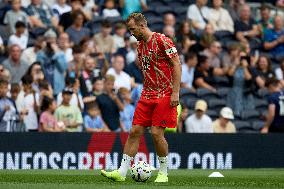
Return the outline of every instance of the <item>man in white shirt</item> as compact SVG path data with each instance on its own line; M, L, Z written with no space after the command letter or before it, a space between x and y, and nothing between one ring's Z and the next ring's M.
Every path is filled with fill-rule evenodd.
M185 64L182 65L182 70L181 83L181 87L184 88L191 90L196 90L193 87L194 74L195 68L197 64L197 57L196 53L191 52L185 55Z
M207 0L196 0L196 4L193 4L189 6L187 13L187 18L192 21L193 27L197 30L204 30L205 27L208 22L210 15L210 9L206 6L207 2Z
M112 68L109 69L106 74L108 75L112 75L115 77L115 81L114 86L116 90L117 90L122 87L124 87L128 89L129 90L131 90L131 78L127 73L123 71L123 69L125 65L124 59L122 55L116 54L113 58Z
M207 115L205 113L207 109L207 103L203 100L198 100L195 105L195 113L187 118L185 122L185 125L186 133L213 133L212 119Z

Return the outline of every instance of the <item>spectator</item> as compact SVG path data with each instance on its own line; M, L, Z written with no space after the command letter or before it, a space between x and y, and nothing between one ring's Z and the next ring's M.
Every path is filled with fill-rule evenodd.
M284 126L283 128L284 118L284 109L283 111L284 103L284 92L281 88L281 86L278 80L274 78L272 78L268 80L267 84L269 91L271 94L268 99L269 104L268 107L267 119L265 124L261 131L262 133L273 132L284 132Z
M50 84L52 86L53 90L55 96L64 89L65 85L64 81L64 77L67 69L67 63L64 54L59 48L57 45L56 40L56 34L51 30L50 30L45 33L46 43L46 47L39 52L38 51L37 57L37 61L41 62L41 63L43 70L44 75L46 79Z
M29 16L29 19L33 28L36 29L32 32L37 36L44 33L46 31L51 27L57 27L58 23L58 19L57 18L53 16L52 10L45 4L40 0L31 0L31 4L28 6L26 10Z
M132 124L135 108L131 103L131 91L126 88L123 87L119 89L119 93L122 99L124 106L124 107L123 111L120 111L120 119L122 126L124 132L130 132L131 128L132 128Z
M213 132L216 133L236 133L236 130L235 125L230 121L234 119L234 117L232 109L228 107L225 107L221 109L220 113L220 117L213 122Z
M72 52L73 60L70 62L68 62L68 74L74 74L74 77L79 78L81 74L81 70L83 69L83 64L85 59L85 55L80 45L74 45L72 48Z
M129 90L131 90L131 78L127 73L123 71L125 64L123 57L120 55L115 55L113 58L112 68L109 68L109 69L106 74L111 75L112 75L115 77L115 81L114 86L116 90L117 90L122 87L124 87L128 89Z
M131 97L132 101L136 108L136 106L141 96L142 91L143 87L143 85L141 84L136 84L136 86L132 89L131 93Z
M266 33L264 35L264 46L265 50L268 50L270 54L274 57L278 59L282 59L280 58L284 57L284 33L283 20L281 16L275 16L274 21L274 29L268 29Z
M250 6L246 4L245 4L240 7L239 16L240 16L240 20L236 21L235 24L235 31L237 40L238 40L243 43L247 43L250 44L250 48L253 49L259 48L260 44L260 42L257 38L259 34L259 31L256 23L254 19L252 18L251 17L251 13Z
M213 7L214 8L210 9L210 16L209 20L213 27L213 28L217 35L219 34L220 37L227 35L229 35L232 33L234 33L234 23L229 13L226 9L222 8L223 4L223 0L213 0Z
M277 0L276 5L276 6L280 8L284 8L284 1L282 0Z
M267 4L262 4L262 6L260 8L260 12L261 18L258 22L258 24L259 30L262 35L262 37L264 37L264 33L265 34L267 29L273 29L274 25L273 27L273 19L270 15L271 9L269 5Z
M79 79L80 83L80 90L82 94L83 98L84 97L92 95L93 89L93 87L92 82L94 78L101 76L100 72L99 71L101 70L95 70L96 66L96 61L95 59L91 57L87 57L84 62L84 68L81 72Z
M187 118L185 122L185 127L186 133L212 133L213 131L212 122L211 118L207 115L206 116L207 107L207 103L203 100L198 100L195 105L195 113Z
M280 83L284 89L284 58L281 63L279 68L276 68L275 73L276 77L280 82Z
M99 108L97 104L93 103L89 103L87 106L87 113L84 117L84 125L87 132L92 132L90 133L97 132L109 132L110 130L104 122L102 118L101 117Z
M66 32L69 36L71 41L75 44L79 44L81 40L85 37L89 37L90 35L90 30L87 28L83 26L85 17L82 11L75 11L72 16L73 16L73 21L71 26L66 29Z
M252 73L256 86L256 90L260 89L265 88L266 84L266 81L270 78L275 77L275 75L272 69L271 62L269 58L267 56L261 55L257 63L256 68L252 69Z
M28 75L32 76L32 81L33 79L32 86L32 90L36 92L36 93L40 93L39 86L40 81L44 80L44 75L42 70L41 63L39 62L34 62L29 68L27 71L26 75Z
M3 132L10 132L13 125L17 120L17 119L19 116L15 103L13 100L7 97L8 89L8 81L1 78L0 79L0 131Z
M22 56L21 56L24 61L28 63L28 65L30 65L36 61L37 57L37 53L44 48L45 44L45 40L43 36L39 36L39 38L38 36L34 43L34 46L29 47L23 51Z
M176 38L178 43L180 43L182 49L182 53L185 54L189 51L190 51L192 46L196 44L195 36L194 35L191 31L191 26L190 22L186 20L182 22L177 32Z
M95 3L95 1L93 0L81 0L82 6L82 10L84 13L87 20L93 20L91 19L95 16L99 16L98 12L99 8Z
M194 77L195 68L198 62L197 58L197 54L195 53L191 52L185 55L185 64L182 65L181 85L181 87L190 90L195 91L195 89L193 85Z
M227 104L229 107L233 109L234 114L240 116L242 111L245 110L253 110L254 108L254 99L252 93L251 87L252 81L252 75L249 69L249 64L247 58L248 57L241 57L240 60L231 65L228 71L228 75L230 79L231 83L231 88L227 96Z
M82 97L80 93L79 92L80 85L79 80L75 78L71 78L67 77L66 80L66 88L72 89L73 91L70 101L70 105L78 107L81 110L79 111L83 111L84 105ZM60 92L57 97L57 105L62 104L63 98L63 94L64 93Z
M198 46L193 48L198 54L201 50L202 52L205 48L209 48L211 44L215 41L216 41L216 39L214 33L213 26L211 24L207 24L205 27L205 28L200 37L200 39L199 44L195 45Z
M208 7L206 6L207 4L207 0L196 0L196 2L195 4L191 4L188 9L187 14L187 18L192 21L192 24L195 30L197 30L197 32L201 32L198 30L204 30L206 25L208 22L210 15L210 11Z
M46 97L44 97L42 101L41 110L42 112L40 116L40 123L39 132L60 132L65 131L65 126L63 122L58 122L55 116L54 117L54 113L56 109L56 103L54 99Z
M5 15L4 20L3 22L9 26L9 30L10 34L14 34L16 32L15 25L18 21L24 22L26 26L27 25L29 20L28 16L25 12L21 10L21 0L11 0L12 10L7 11L7 13Z
M97 96L102 94L104 89L104 81L102 77L95 77L93 80L93 95L96 96Z
M168 12L164 14L163 19L164 26L170 26L174 28L175 28L176 24L176 19L175 15L171 12Z
M170 38L173 42L176 42L177 41L175 35L175 28L169 25L165 25L163 28L163 33L166 37Z
M127 65L135 61L137 57L137 51L136 53L137 47L137 41L135 37L133 36L125 36L124 40L125 42L125 47L121 48L118 49L116 53L117 54L119 54L123 56Z
M120 116L119 112L124 110L124 106L123 104L113 90L114 86L115 78L111 75L107 75L105 76L104 87L104 93L98 96L97 95L96 101L101 111L103 120L104 120L108 127L111 131L119 132L121 131ZM108 115L113 115L111 116Z
M135 61L131 63L126 66L125 71L131 78L133 80L134 78L134 83L137 83L142 84L143 80L143 75L140 68L139 67L139 62L137 58Z
M19 112L23 113L25 115L24 118L24 122L26 127L26 131L33 132L39 131L38 130L38 119L37 115L39 112L39 94L32 90L32 87L33 79L31 75L24 75L21 81L22 81L22 83L24 94L24 98L19 108Z
M70 105L70 101L72 97L73 91L73 89L69 88L65 88L62 92L62 98L63 96L62 104L58 106L55 112L55 115L58 121L62 121L64 124L68 132L78 132L82 131L83 118L82 117L80 110L77 106Z
M222 58L222 66L224 71L227 72L230 66L231 67L233 65L239 64L237 63L240 61L241 45L239 43L235 43L233 44L228 47L228 51Z
M4 53L5 49L2 37L1 36L0 34L0 57L1 59L1 55ZM0 59L0 61L1 61L1 60Z
M239 16L238 12L241 6L245 4L246 2L246 0L230 0L229 2L228 11L230 14L234 22L237 22L235 21L239 20Z
M120 15L120 14L116 8L115 7L115 1L113 0L105 0L105 7L102 11L102 16L106 18L109 17L119 17Z
M115 26L115 34L113 35L114 45L115 51L117 51L117 49L125 47L125 45L124 38L127 31L126 25L123 23L117 23Z
M2 63L5 68L10 72L11 76L11 83L19 83L22 77L26 72L29 66L26 62L21 59L21 49L19 45L15 44L9 47L9 57L5 60Z
M74 21L74 16L73 16L75 12L82 11L83 7L82 6L81 0L71 0L70 3L71 7L71 11L64 13L60 16L59 25L59 31L62 32L64 31L72 25ZM85 17L86 19L86 15L83 11Z
M69 35L66 33L64 32L60 34L58 40L58 45L60 49L64 52L66 61L67 61L67 63L71 62L73 60L72 49L71 47L72 45L69 39Z
M221 63L220 56L222 49L221 43L217 41L214 41L210 46L210 47L205 49L202 54L203 54L208 57L209 66L215 68L219 68L221 67Z
M15 34L14 34L9 37L8 44L10 46L14 44L15 44L19 45L22 50L26 49L28 44L28 37L25 33L26 27L25 23L20 21L17 21L15 25L16 30Z
M20 108L20 104L23 99L24 98L19 98L20 95L19 95L22 91L21 92L21 88L20 84L16 83L12 83L11 85L10 94L11 98L15 103L17 109L17 111L19 106ZM24 97L23 95L22 97Z
M119 5L122 10L122 17L125 21L129 15L134 12L139 12L146 11L148 8L146 2L146 0L119 0Z
M214 86L215 82L214 81L214 76L219 76L223 75L223 71L217 68L210 67L207 56L201 55L198 58L198 63L194 73L194 81L193 83L195 88L205 88L213 92L216 92L216 88Z
M94 40L96 45L100 48L100 52L111 54L115 52L115 48L114 41L113 37L111 35L112 27L110 22L106 20L103 20L101 24L101 31L97 34L94 35Z
M66 0L57 0L56 5L55 3L52 7L53 13L58 17L56 18L60 18L61 15L65 13L70 12L72 8L66 3Z
M40 104L39 102L40 105L44 97L54 98L53 97L53 90L51 86L48 82L47 80L43 80L39 82L39 86L40 94L39 92L40 96L39 100Z

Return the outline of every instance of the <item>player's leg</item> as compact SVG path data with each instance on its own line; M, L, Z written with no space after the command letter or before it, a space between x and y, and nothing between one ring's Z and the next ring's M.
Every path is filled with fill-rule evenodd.
M121 164L118 170L113 170L115 171L108 172L104 170L101 170L101 174L106 177L115 181L125 181L126 176L129 169L131 165L131 162L136 154L138 150L140 139L141 135L143 135L145 128L145 127L134 125L131 130L130 132L124 148L123 157L121 163Z
M167 163L168 148L168 144L164 136L164 131L166 127L172 128L176 127L177 123L177 111L176 107L171 107L170 104L170 97L166 97L159 99L159 100L155 109L153 113L153 126L151 127L151 131L155 147L160 165L160 168L157 179L156 178L155 182L168 182L168 176L167 169L168 161Z
M121 176L125 177L129 168L130 168L131 161L135 158L134 157L137 153L139 145L140 139L140 138L144 133L145 127L136 125L134 125L131 129L130 133L127 140L124 148L123 157L122 159L120 168L118 170Z
M157 179L156 178L155 182L168 182L168 179L167 174L168 176L167 167L168 163L167 159L168 151L168 144L164 136L164 132L165 128L163 127L162 127L155 126L151 127L151 132L153 140L160 165L160 167Z
M137 105L134 116L133 121L133 126L130 132L126 143L124 149L122 161L121 160L121 165L118 170L115 170L111 172L107 172L103 170L101 171L102 175L113 180L118 181L124 181L128 170L129 170L132 161L138 150L141 135L143 135L144 134L145 126L150 126L152 122L153 103L150 102L152 101L142 100L140 99Z

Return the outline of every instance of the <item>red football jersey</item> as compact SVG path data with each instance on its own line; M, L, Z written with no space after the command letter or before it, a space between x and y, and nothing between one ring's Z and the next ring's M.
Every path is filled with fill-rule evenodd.
M178 55L176 48L171 39L162 34L154 32L150 39L146 42L142 41L139 41L137 50L138 54L139 66L142 71L144 77L142 94L141 97L149 99L162 98L160 97L170 96L172 92L173 70L173 66L169 59Z

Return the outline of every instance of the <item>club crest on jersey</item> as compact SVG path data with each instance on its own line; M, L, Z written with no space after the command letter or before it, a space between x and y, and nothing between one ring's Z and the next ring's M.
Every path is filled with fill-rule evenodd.
M147 56L143 56L142 59L142 66L144 71L149 70L150 70L150 57L151 55Z

